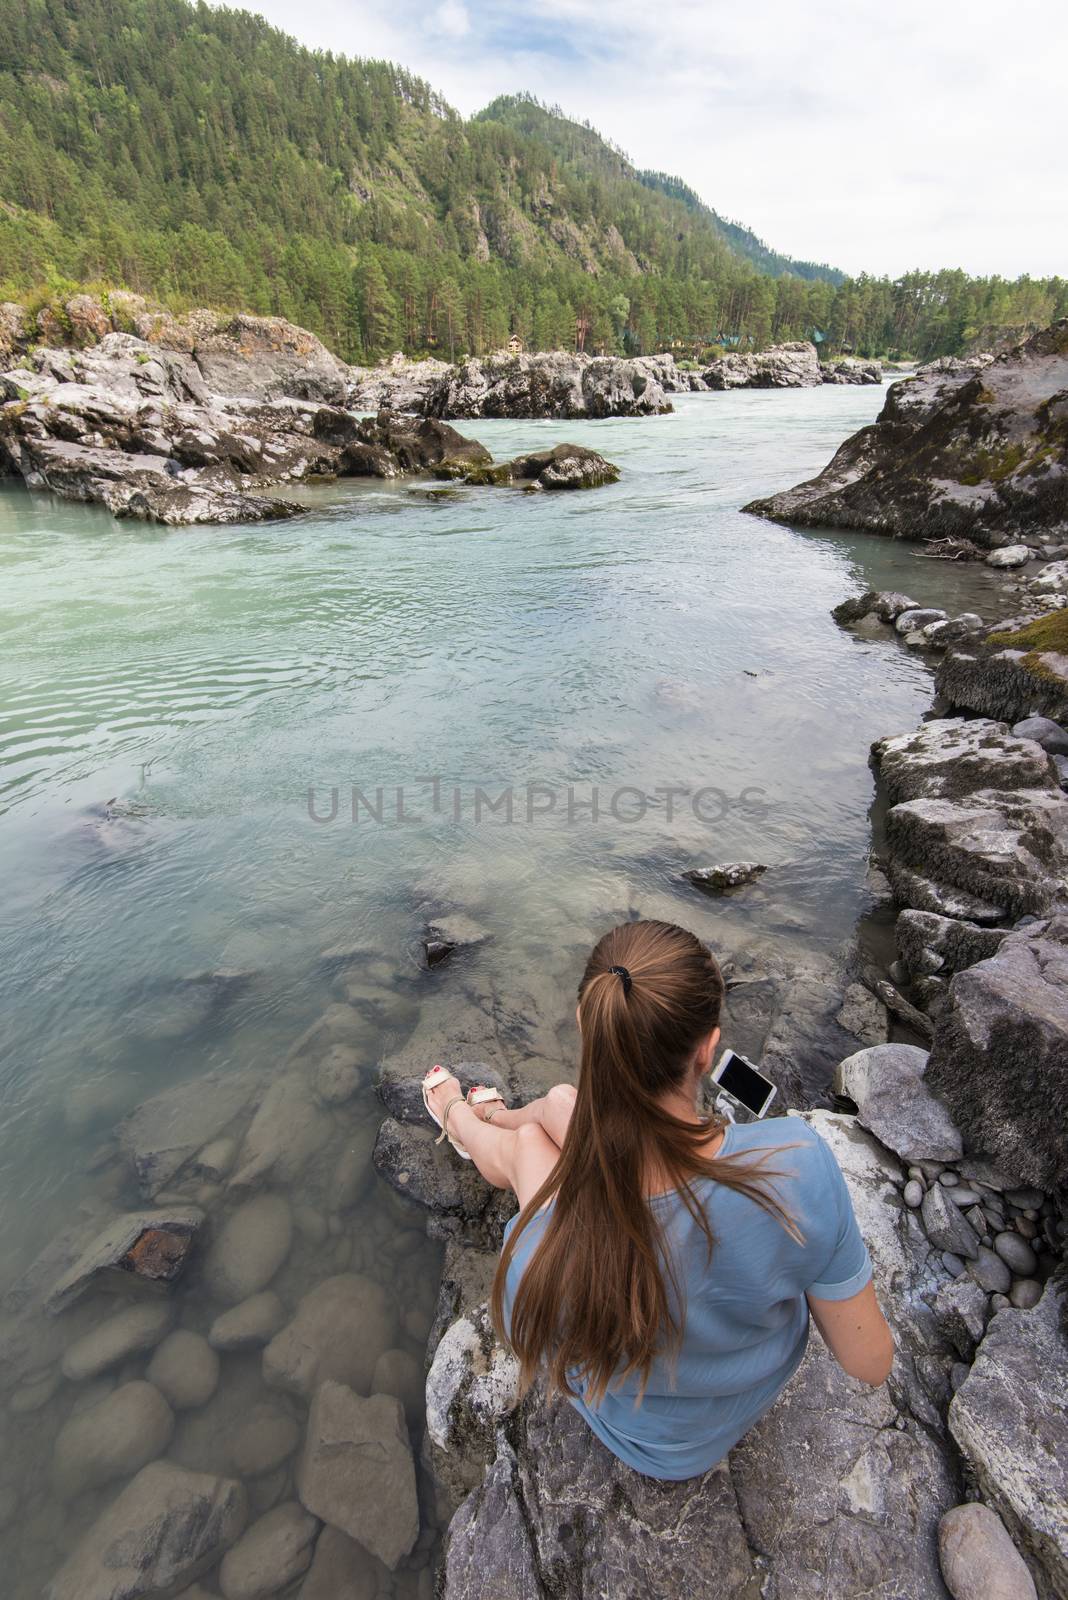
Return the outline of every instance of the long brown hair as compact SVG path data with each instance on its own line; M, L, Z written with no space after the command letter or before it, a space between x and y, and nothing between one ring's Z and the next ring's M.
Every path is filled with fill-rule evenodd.
M548 1179L522 1210L497 1267L491 1302L494 1325L520 1359L523 1388L542 1370L551 1389L573 1394L569 1373L581 1380L592 1403L599 1403L611 1381L636 1375L642 1393L656 1356L676 1350L681 1336L679 1285L648 1189L675 1190L706 1237L710 1262L715 1242L710 1223L691 1184L705 1177L748 1196L799 1239L800 1235L768 1182L783 1175L765 1166L772 1151L711 1158L701 1150L723 1125L719 1118L684 1121L664 1109L658 1098L686 1083L698 1045L718 1026L725 987L715 958L691 932L659 920L623 924L604 936L591 952L579 988L581 1062L575 1104L562 1152ZM520 1236L537 1212L555 1196L551 1217L516 1289L507 1330L504 1317L505 1279Z

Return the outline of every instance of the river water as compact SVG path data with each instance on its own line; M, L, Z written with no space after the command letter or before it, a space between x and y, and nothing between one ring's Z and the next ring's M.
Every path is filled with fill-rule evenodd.
M548 1080L567 1068L574 989L586 948L611 923L635 913L669 916L726 946L757 936L790 947L837 946L865 909L871 739L915 724L930 701L929 666L890 640L858 640L833 624L829 608L861 586L903 588L919 599L984 608L991 581L874 537L799 533L741 514L744 501L812 474L882 403L879 388L681 396L676 415L644 421L475 423L468 428L499 457L566 438L595 446L623 469L618 485L583 494L541 495L417 484L342 484L301 491L307 514L273 527L162 530L0 486L0 879L3 883L0 1102L0 1293L84 1204L135 1205L138 1194L108 1144L114 1124L153 1093L211 1069L274 1073L301 1032L338 1000L359 1009L366 1067L413 1042L431 1061L485 1050ZM329 1217L314 1171L293 1203L319 1209L275 1287L290 1302L316 1277L354 1265L390 1287L404 1322L397 1346L416 1356L430 1322L438 1257L376 1179L351 1212ZM30 1595L118 1484L84 1493L63 1511L49 1489L48 1452L77 1395L65 1382L39 1411L0 1418L0 1504L20 1506L7 1529L18 1593ZM679 879L685 867L741 857L770 864L759 886L724 903L705 900ZM485 942L427 974L418 941L432 918L461 912L477 922ZM212 1445L190 1443L186 1417L170 1449L176 1459L212 1465ZM186 1288L182 1321L203 1332L216 1312ZM346 1117L376 1118L369 1081ZM416 1569L391 1579L396 1595L418 1594Z

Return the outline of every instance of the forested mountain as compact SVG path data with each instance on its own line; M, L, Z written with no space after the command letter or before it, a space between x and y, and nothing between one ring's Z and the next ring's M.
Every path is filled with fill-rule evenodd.
M722 221L677 179L639 171L594 132L522 97L501 100L466 122L426 84L394 66L309 51L252 14L177 0L0 0L0 296L44 300L82 284L120 284L177 305L196 303L281 314L316 330L344 357L370 359L400 347L452 356L495 348L516 331L529 346L645 351L823 334L826 347L926 355L960 348L974 329L1049 320L1068 309L1068 285L969 280L959 273L850 281L830 269L776 255L740 225Z

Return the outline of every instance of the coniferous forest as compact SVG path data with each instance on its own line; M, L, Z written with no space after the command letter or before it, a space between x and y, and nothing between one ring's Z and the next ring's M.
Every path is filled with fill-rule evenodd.
M312 329L348 360L372 360L399 348L451 357L498 348L515 332L528 347L699 354L714 346L757 348L781 339L816 337L825 351L922 358L965 350L1068 313L1068 279L974 279L957 270L912 272L900 278L847 277L830 266L793 261L706 207L679 177L641 171L590 128L523 96L497 100L475 119L464 120L426 84L393 65L309 51L250 13L168 0L0 0L0 296L42 305L82 286L124 286L179 308L195 304L283 315Z

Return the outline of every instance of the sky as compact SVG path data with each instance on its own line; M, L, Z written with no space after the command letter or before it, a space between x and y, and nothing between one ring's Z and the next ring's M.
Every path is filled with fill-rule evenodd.
M239 0L312 47L397 61L426 80L466 116L501 94L526 90L599 129L639 165L677 174L724 217L743 222L779 251L857 272L895 275L913 268L961 267L972 274L1068 275L1068 7L1060 0L882 0L581 0L538 0L537 6L502 0Z

